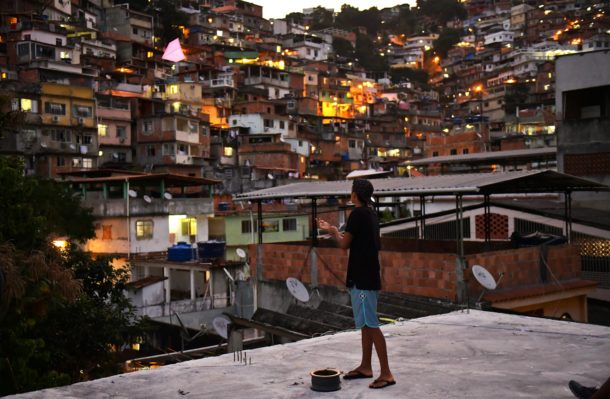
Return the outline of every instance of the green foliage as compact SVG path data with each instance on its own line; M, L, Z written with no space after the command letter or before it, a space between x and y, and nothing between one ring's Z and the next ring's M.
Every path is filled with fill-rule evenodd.
M39 248L53 234L61 236L67 236L80 241L94 237L93 218L90 210L80 207L80 197L75 197L63 186L55 181L23 176L23 163L18 157L6 156L0 156L0 184L3 188L0 192L0 201L3 205L3 210L0 214L0 243L10 241L19 249L32 248Z
M413 10L412 11L408 5L403 5L400 10L399 15L386 22L385 27L390 31L398 35L404 34L405 35L409 35L413 34L419 30L419 21L417 13Z
M117 369L117 354L110 348L118 348L132 337L141 335L140 323L134 316L133 308L123 293L128 277L128 270L112 268L112 258L102 257L95 258L72 245L64 253L49 244L49 235L66 235L76 240L94 236L93 219L90 212L81 208L77 197L73 197L59 183L23 176L20 159L13 157L0 157L0 184L5 185L0 196L4 208L0 215L0 344L0 396L72 383L90 378L114 374Z
M11 109L11 102L14 96L12 93L0 91L0 139L4 137L8 132L17 133L19 128L24 123L25 117L25 112L21 111L15 111Z
M420 86L427 87L429 78L428 73L424 70L408 68L392 68L390 71L390 77L392 82L396 84L410 82L414 82L419 84Z
M447 22L455 19L464 20L467 16L467 12L463 4L456 0L418 0L417 4L420 9L421 14L433 20L438 24L444 26Z
M442 57L446 57L449 50L457 43L459 43L460 39L464 34L463 29L446 28L439 35L438 39L434 41L433 46L437 53Z
M305 15L301 12L293 12L286 15L285 18L288 21L290 21L295 24L304 25L305 17Z
M350 59L354 59L355 55L355 50L350 41L340 38L333 38L333 48L337 56L346 58Z
M313 11L311 17L311 21L310 30L321 30L327 28L332 27L334 22L334 17L332 12L322 7L318 6Z
M361 11L354 7L347 4L344 4L336 18L335 23L337 27L348 30L353 30L358 27L362 26L366 28L368 35L375 36L381 30L381 15L378 9L374 7Z
M356 45L355 55L360 65L370 71L388 71L388 65L387 60L378 53L376 45L371 38L365 35L358 35Z

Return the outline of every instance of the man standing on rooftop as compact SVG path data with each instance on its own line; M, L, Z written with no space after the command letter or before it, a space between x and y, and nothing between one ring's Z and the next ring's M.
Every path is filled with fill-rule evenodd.
M341 233L336 227L323 220L319 219L318 224L321 229L326 230L337 240L339 247L350 250L349 255L346 283L350 293L356 328L361 329L362 339L362 358L361 363L358 367L344 375L344 379L348 380L364 378L372 378L373 374L371 361L373 344L374 345L380 362L381 370L380 375L369 387L375 389L384 388L396 383L389 366L386 343L384 336L379 327L379 322L377 316L377 301L381 283L379 256L380 243L378 219L376 214L370 206L372 200L373 186L368 180L358 179L353 182L351 200L355 206L348 219L345 233Z

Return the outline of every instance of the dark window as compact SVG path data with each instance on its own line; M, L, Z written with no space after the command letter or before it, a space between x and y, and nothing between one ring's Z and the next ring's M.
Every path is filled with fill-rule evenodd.
M469 149L465 148L463 150L463 154L469 154Z
M56 38L56 46L62 46L62 39L60 38Z
M250 220L243 220L241 223L241 229L243 234L250 233L252 232L252 224ZM255 221L254 224L254 232L257 232L257 221Z
M297 229L297 222L296 218L291 218L289 219L283 219L283 225L282 230L285 231L296 231Z
M456 155L457 153L457 149L451 149L450 151L450 155Z
M434 152L433 152L432 156L435 157L436 157L440 154L436 151Z
M65 166L65 157L61 156L58 156L56 159L56 164L58 167L62 167Z
M45 105L45 113L55 115L65 115L66 113L66 108L65 104L46 102Z

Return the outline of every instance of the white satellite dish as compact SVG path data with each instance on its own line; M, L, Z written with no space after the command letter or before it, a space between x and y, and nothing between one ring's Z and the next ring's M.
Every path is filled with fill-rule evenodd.
M217 334L223 338L227 339L228 337L228 324L229 326L230 322L231 321L224 317L218 317L214 318L212 323L213 327Z
M166 191L163 195L163 197L167 200L171 200L173 197L171 193L167 192Z
M474 265L472 268L472 272L475 278L482 286L488 290L493 290L497 288L497 284L494 278L488 270L483 267L479 265Z
M268 179L273 180L274 178L274 176L272 174L268 173L267 175Z
M239 248L237 248L236 251L235 251L238 257L243 259L246 258L246 253L243 249Z
M77 147L73 144L70 144L70 149L75 150L76 148Z
M137 192L135 190L131 190L131 188L128 192L129 197L134 198L138 197L137 196Z
M286 278L286 284L289 291L296 299L302 302L308 302L310 298L309 293L306 288L298 279L292 277Z
M41 148L47 148L47 144L46 143L42 143L40 144Z
M144 194L143 199L146 203L151 203L152 201L151 197L147 195L145 195Z

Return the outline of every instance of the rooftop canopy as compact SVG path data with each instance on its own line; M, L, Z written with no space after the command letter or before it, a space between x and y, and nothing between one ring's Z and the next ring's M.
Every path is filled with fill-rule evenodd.
M130 183L141 184L152 183L157 181L164 180L167 186L191 186L214 185L220 183L220 181L211 179L186 176L182 175L161 173L163 174L139 174L135 175L131 174L107 176L103 177L77 177L66 180L67 183L81 184L108 183L129 181Z
M379 197L445 195L482 195L528 193L570 192L577 191L610 191L610 187L606 185L585 179L549 170L505 172L431 176L404 178L375 179L370 181L374 187L374 196ZM302 182L235 195L234 200L259 200L289 198L319 198L349 196L353 181L344 181L312 181Z
M479 163L499 161L512 162L516 160L538 160L547 158L555 160L557 152L556 147L544 147L546 148L526 149L499 151L486 152L467 154L431 157L410 161L403 162L404 165L421 166L436 164L467 163Z

